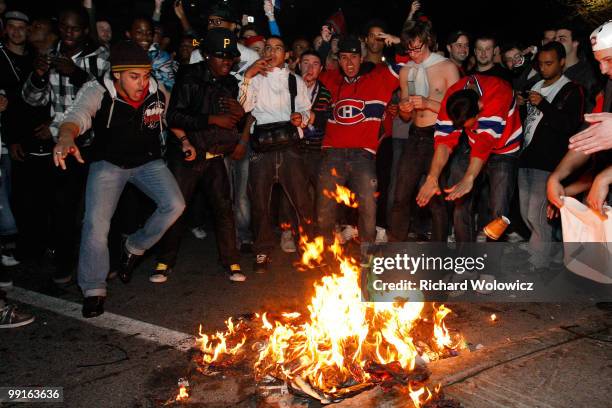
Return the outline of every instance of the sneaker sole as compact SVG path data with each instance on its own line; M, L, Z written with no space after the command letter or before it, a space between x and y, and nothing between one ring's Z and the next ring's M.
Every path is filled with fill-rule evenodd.
M0 329L4 328L7 329L15 328L27 325L32 323L33 321L34 323L35 318L33 315L31 318L17 323L8 324L0 325Z
M230 275L229 278L230 281L237 282L243 282L247 280L246 276L242 275L237 277L233 275Z
M54 278L52 279L54 283L59 284L66 284L71 282L72 280L72 276L68 276L70 277L60 278Z
M7 261L3 260L1 262L3 266L9 267L16 266L20 264L20 262L16 260L11 261Z
M163 283L167 281L168 280L167 276L161 275L153 275L149 277L149 281L153 283Z
M12 281L10 282L0 282L0 288L9 288L13 287L13 283Z
M291 248L285 248L281 246L282 251L286 253L294 253L298 250L295 247Z

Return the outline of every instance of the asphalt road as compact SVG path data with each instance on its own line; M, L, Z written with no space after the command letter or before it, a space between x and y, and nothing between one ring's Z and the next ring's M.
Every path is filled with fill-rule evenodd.
M0 403L1 406L130 407L162 406L176 395L178 378L187 377L195 387L187 406L224 407L264 406L253 397L253 381L248 372L231 372L220 378L209 379L198 373L192 361L195 352L191 348L199 327L206 333L223 328L226 317L265 311L304 311L312 294L312 285L321 275L320 269L300 273L291 267L294 258L277 250L272 268L267 275L255 275L250 271L252 257L243 255L243 266L248 278L244 283L231 283L217 265L213 238L198 240L190 236L185 239L178 264L167 283L159 285L148 282L148 273L153 265L153 258L147 258L138 268L131 284L125 285L117 280L110 282L104 319L80 319L81 296L76 285L60 289L51 284L49 265L21 265L14 268L16 288L8 296L36 316L36 322L25 327L0 332L0 386L56 386L64 388L64 403L58 404ZM451 329L460 331L475 351L464 360L458 359L439 369L441 382L447 385L448 394L468 407L553 407L578 406L605 407L612 378L610 337L611 315L597 309L591 304L518 304L450 304L453 313L446 323ZM574 339L566 328L580 330L596 321L599 337ZM521 381L532 386L529 392L533 399L518 398ZM494 324L489 318L493 312L500 318ZM309 405L302 401L291 403L295 406ZM569 337L556 338L560 331ZM504 386L509 382L517 387Z

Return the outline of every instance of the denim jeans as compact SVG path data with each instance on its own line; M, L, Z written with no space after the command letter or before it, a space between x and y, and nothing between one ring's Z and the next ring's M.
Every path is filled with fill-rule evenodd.
M531 236L529 241L530 263L537 268L543 268L549 266L551 259L551 254L554 231L554 227L548 221L546 212L548 203L546 191L546 185L550 172L542 170L530 168L520 168L518 171L518 180L520 207L521 216L531 232Z
M275 246L276 240L273 226L270 206L274 184L278 182L287 196L305 233L309 236L312 227L313 217L312 210L309 204L306 173L303 159L296 147L290 147L283 150L263 153L251 152L249 160L249 189L251 201L251 216L254 233L254 250L256 254L270 254Z
M389 227L391 239L398 241L406 241L410 228L411 217L421 178L429 172L434 152L434 126L420 128L413 125L410 129L410 135L401 156L397 172L397 178L394 197L390 216ZM446 242L448 230L448 215L445 201L441 195L434 195L428 205L432 215L432 230L431 241L438 242Z
M253 240L253 234L251 228L251 206L248 194L249 160L249 147L245 157L239 161L235 161L228 158L225 159L229 169L234 212L238 244L245 243L251 243Z
M131 182L153 200L157 206L156 210L143 227L128 237L125 244L127 250L136 255L142 255L159 240L170 226L178 219L185 207L183 196L173 176L162 160L155 160L138 167L124 169L105 161L94 162L90 166L85 195L85 213L79 259L78 278L79 284L85 296L106 296L106 277L109 271L108 235L111 219L126 183Z
M232 207L228 174L222 156L205 161L204 166L191 167L189 163L181 160L175 160L170 162L169 166L177 181L186 202L190 203L197 186L201 181L205 193L213 209L215 225L215 232L221 265L228 266L239 262L239 254L236 248L236 236L234 218ZM175 265L185 224L185 216L181 216L167 231L159 244L158 262L165 263L171 267Z
M319 232L325 237L328 242L333 242L333 236L334 226L337 220L337 215L338 206L336 201L324 195L323 190L335 192L336 184L347 186L357 197L359 217L358 226L359 236L362 242L374 242L376 234L376 195L377 187L376 164L376 155L360 148L323 148L322 153L322 159L320 167L317 192L317 217Z
M0 236L8 236L17 234L17 228L14 216L11 207L11 160L10 156L7 154L3 154L0 158L0 172L1 170L0 179Z
M316 214L316 195L321 159L321 150L308 149L300 147L300 152L303 158L308 184L307 183L309 203L308 204L311 208L312 214ZM290 224L295 232L297 230L297 222L293 213L291 205L285 194L281 194L279 198L279 224Z
M511 200L516 183L518 160L516 155L503 155L491 154L475 181L471 192L464 196L454 201L453 218L456 242L476 242L476 230L474 212L476 199L483 183L488 179L490 191L488 211L491 219L497 218L501 216L509 217ZM462 179L468 167L470 159L470 148L465 142L461 142L456 148L451 159L448 187L455 185Z

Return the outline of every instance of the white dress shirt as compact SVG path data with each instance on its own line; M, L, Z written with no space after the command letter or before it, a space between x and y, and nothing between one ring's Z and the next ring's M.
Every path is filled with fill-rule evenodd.
M259 125L277 122L290 121L291 112L291 104L288 80L290 71L286 66L282 68L275 68L265 76L258 74L249 81L244 83L240 90L239 100L242 101L244 110L251 113L254 117ZM295 112L302 114L302 123L304 126L309 122L310 114L311 102L306 84L300 76L296 75L297 89L297 94L295 100Z

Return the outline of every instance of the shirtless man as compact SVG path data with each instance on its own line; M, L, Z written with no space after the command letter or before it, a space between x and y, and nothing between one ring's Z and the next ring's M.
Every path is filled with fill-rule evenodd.
M434 128L443 98L447 89L459 80L459 73L456 65L451 61L432 52L433 34L429 23L418 21L407 27L402 34L404 44L412 61L405 66L400 72L401 101L399 106L401 118L406 121L412 120L409 139L400 159L396 189L390 219L390 233L392 240L405 241L409 232L411 213L420 179L428 173L434 152ZM447 212L444 200L440 197L436 197L429 203L432 214L432 241L446 241L448 220Z

